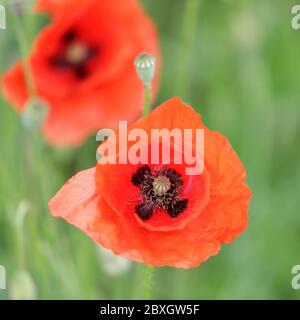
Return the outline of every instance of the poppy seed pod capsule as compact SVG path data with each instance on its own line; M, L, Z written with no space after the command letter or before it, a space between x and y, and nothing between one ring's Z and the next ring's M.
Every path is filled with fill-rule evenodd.
M47 102L42 99L38 97L31 97L26 103L23 111L21 117L22 115L22 122L26 129L37 129L41 128L47 116L48 112L48 106Z
M150 85L155 73L155 64L156 60L155 57L150 54L146 53L143 53L136 58L134 63L138 76L145 86L149 86Z

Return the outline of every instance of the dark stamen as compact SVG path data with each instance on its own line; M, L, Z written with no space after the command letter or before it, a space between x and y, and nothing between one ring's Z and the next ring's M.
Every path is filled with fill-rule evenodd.
M168 208L167 210L170 216L175 218L176 217L181 213L187 208L188 200L189 199L184 199L180 200L176 200L170 203Z
M136 206L135 210L138 215L142 220L146 220L150 218L153 214L154 204L150 202L147 203L143 202L142 203Z
M187 208L188 199L180 199L179 195L180 195L183 184L182 177L173 169L163 168L156 172L151 172L150 166L146 166L140 167L135 174L133 174L131 181L134 185L140 188L141 195L143 196L142 202L136 206L136 212L142 220L147 220L153 215L155 208L165 210L170 217L175 218Z
M82 79L86 78L88 76L88 72L86 68L85 69L85 65L81 64L77 66L74 69L75 75L76 73L77 78Z
M63 43L68 44L74 41L76 37L76 32L72 29L69 30L63 35L62 40Z
M89 73L88 66L88 62L98 54L98 48L85 44L78 39L75 31L71 29L65 33L61 39L63 48L62 47L62 52L50 58L50 64L58 69L67 69L71 70L78 79L83 79L88 77Z
M133 175L131 180L134 185L136 186L140 186L143 182L145 179L146 175L151 175L151 169L147 166L142 166L144 167L140 167L134 175Z

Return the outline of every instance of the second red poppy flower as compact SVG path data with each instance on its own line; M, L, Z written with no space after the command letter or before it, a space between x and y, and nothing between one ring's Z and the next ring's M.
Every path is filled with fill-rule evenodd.
M133 64L134 58L143 51L159 56L158 42L155 28L152 22L146 15L136 0L119 0L117 5L111 1L105 0L63 0L59 1L51 0L39 0L35 9L48 13L52 18L51 24L42 31L36 40L29 58L32 74L37 94L49 102L50 108L44 129L47 140L52 144L69 145L81 143L87 135L103 127L115 127L119 119L132 121L140 115L143 107L143 88L136 76ZM3 82L4 95L18 110L22 110L28 98L28 89L26 85L22 64L19 62L4 75ZM156 86L154 80L154 92Z

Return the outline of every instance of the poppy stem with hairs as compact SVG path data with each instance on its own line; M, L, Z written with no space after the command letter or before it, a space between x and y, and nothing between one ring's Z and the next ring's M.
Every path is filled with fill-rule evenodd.
M148 300L151 299L151 295L153 282L154 271L154 267L150 266L146 266L146 268L144 274L144 287L143 298L144 300Z
M31 67L28 56L29 52L29 44L25 30L23 15L24 11L25 2L22 0L14 0L11 4L11 11L10 11L16 37L21 57L22 64L25 81L28 92L28 96L27 100L24 105L22 112L22 120L23 124L26 129L40 129L46 118L48 114L48 106L46 101L41 98L37 96Z
M151 110L151 85L145 85L144 88L144 108L143 115L146 116Z
M139 78L142 82L144 87L144 108L143 115L146 116L151 110L151 83L153 78L155 74L155 58L151 54L143 53L137 57L134 62L137 74ZM151 266L146 266L143 276L144 280L143 297L146 300L151 298L152 286L153 282L154 268Z
M25 81L27 85L30 97L35 96L35 91L34 82L32 77L31 68L28 59L28 42L24 31L24 27L21 22L22 21L21 16L21 12L15 12L15 10L12 10L12 17L15 33L17 40L21 56L22 63L24 71Z
M134 62L137 74L139 78L142 82L144 87L144 108L143 115L146 116L151 110L151 83L155 73L155 59L151 54L145 53L143 53L137 57Z

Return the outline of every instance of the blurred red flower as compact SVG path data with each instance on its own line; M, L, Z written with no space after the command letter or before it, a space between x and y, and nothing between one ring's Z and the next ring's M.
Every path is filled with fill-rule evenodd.
M38 0L36 9L50 14L52 18L51 24L43 29L36 40L29 58L33 78L37 94L45 99L50 105L49 115L46 121L44 130L46 137L50 143L59 145L78 144L90 133L104 127L115 127L119 119L131 121L138 117L143 107L143 90L142 85L136 75L133 63L135 57L143 51L159 56L158 41L153 23L146 15L136 0L118 0L118 4L108 0ZM3 77L3 89L5 97L21 111L28 98L28 89L26 85L22 66L20 62L10 69Z
M199 115L190 107L186 105L178 98L173 98L157 108L146 117L132 124L128 129L142 128L149 133L152 128L181 129L204 129L204 161L205 165L203 173L199 175L185 175L186 164L175 164L171 161L171 165L155 164L141 165L125 164L97 164L96 168L89 169L79 173L65 184L49 203L53 215L65 219L79 228L101 245L126 258L156 266L172 266L186 268L195 267L209 257L218 253L222 243L230 243L247 227L248 215L247 215L251 192L245 183L246 174L243 165L225 137L217 132L211 131L205 127ZM110 138L104 143L109 143ZM195 144L192 151L195 152Z

